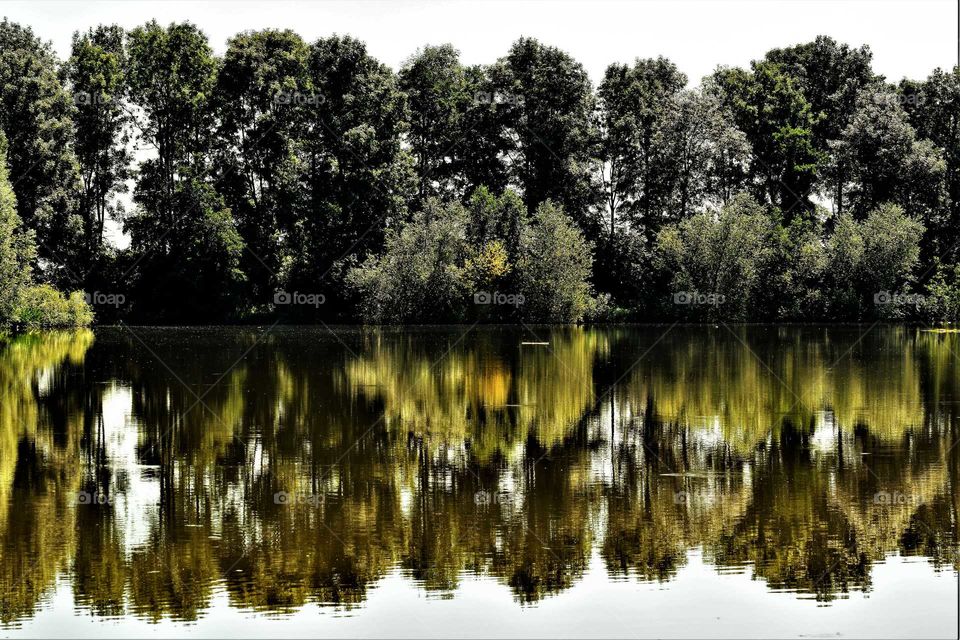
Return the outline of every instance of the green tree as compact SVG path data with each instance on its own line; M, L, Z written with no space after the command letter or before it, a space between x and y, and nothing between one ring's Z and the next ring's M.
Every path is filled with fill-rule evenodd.
M4 19L0 24L0 128L8 135L8 158L10 177L16 195L17 213L25 227L35 232L38 249L37 258L44 267L42 276L58 282L72 281L79 277L77 261L81 245L83 226L76 209L77 165L73 150L71 113L74 106L61 81L57 61L51 46L40 41L30 29Z
M388 231L382 255L369 257L362 265L351 270L346 279L349 286L356 288L361 294L361 309L365 319L374 322L435 322L439 320L460 320L464 319L465 301L468 293L463 265L468 253L468 215L463 206L457 203L444 203L429 198L423 211L416 213L411 221L400 229Z
M940 153L928 142L918 140L896 93L886 89L871 89L862 92L857 99L857 107L849 125L845 128L835 146L836 160L834 201L839 212L849 209L858 220L864 218L868 212L886 202L898 202L929 223L940 211L945 196L943 182L945 166Z
M130 32L128 40L128 79L132 101L142 110L141 137L156 149L156 156L141 162L134 197L137 209L125 222L137 260L135 306L142 315L166 319L211 319L236 314L243 275L237 266L244 247L229 209L211 185L210 170L214 112L210 104L218 66L204 34L191 23L175 23L165 28L153 21Z
M293 212L299 201L299 176L301 169L297 152L307 109L312 108L316 100L307 85L308 46L293 31L263 30L239 34L231 39L217 77L215 100L219 120L217 157L222 160L215 169L215 181L234 217L248 251L242 255L241 268L248 277L249 297L257 306L265 305L282 285L283 271L292 254L288 238L295 223Z
M467 127L473 123L470 114L480 88L473 82L474 78L459 61L459 53L451 44L437 46L426 46L405 62L398 75L399 88L406 93L409 109L409 122L408 137L415 162L418 181L417 198L420 202L431 196L461 197L464 189L461 145L469 144L476 134Z
M525 319L542 322L578 322L594 308L595 303L589 282L592 266L592 246L559 206L547 200L538 207L529 225L522 231L520 251L517 261L517 280L520 293L524 296L522 313Z
M906 111L918 138L929 140L942 152L945 167L944 180L947 193L947 212L938 229L933 231L939 235L936 253L946 260L956 262L960 247L955 232L960 224L960 67L956 67L951 71L936 70L923 82L902 81L899 88L899 101Z
M5 135L0 130L0 323L9 322L13 317L15 308L23 293L31 283L31 265L34 256L33 231L23 229L17 211L15 193L10 183L7 162L7 143Z
M761 278L773 256L775 225L761 204L745 193L740 193L717 213L703 212L664 228L658 236L656 249L660 265L672 274L672 302L677 303L677 312L694 317L723 317L742 320L747 317L755 300L761 296L760 288L770 285Z
M103 236L105 220L109 217L119 219L123 212L113 200L114 195L125 192L131 158L127 148L128 138L126 128L131 121L124 103L126 92L124 73L126 62L123 29L117 25L105 26L101 25L82 34L78 32L73 35L71 56L66 66L66 73L76 108L73 113L76 154L80 169L81 182L78 206L84 223L85 249L89 261L94 262L103 250Z
M592 126L593 94L589 78L583 67L566 53L530 38L521 38L513 44L508 54L489 69L494 92L488 97L498 111L503 111L507 126L514 140L514 146L506 152L512 156L509 165L513 183L520 187L529 212L533 213L547 199L554 200L588 235L595 235L600 225L592 210L598 195L592 175L592 144L595 137Z
M731 116L713 93L699 91L683 91L672 96L668 102L668 111L654 137L654 146L662 151L660 172L665 209L663 218L669 221L676 221L690 215L705 204L722 205L744 188L751 150L744 134L733 124Z
M858 222L848 213L841 215L827 244L827 277L821 285L826 286L828 297L828 312L833 319L879 315L883 317L901 317L910 311L902 302L894 297L905 293L913 278L913 271L920 256L920 241L925 229L921 223L905 213L899 205L886 203L870 211L862 222Z
M809 197L816 181L818 165L823 161L823 154L815 147L814 130L818 117L812 110L796 80L785 73L781 65L765 61L754 61L749 72L738 68L717 70L710 84L733 114L734 122L745 133L753 151L750 173L755 194L759 200L779 207L788 219L795 217L810 217L814 209Z
M614 236L619 218L651 240L666 221L669 186L664 174L668 171L667 152L663 149L661 132L672 110L674 99L686 85L687 79L671 61L662 58L638 60L632 65L614 64L609 66L597 90L598 103L599 147L598 158L601 164L604 204L609 219L610 235Z
M314 98L303 105L303 126L298 135L297 144L301 172L298 203L291 232L292 255L288 286L304 291L322 289L329 299L343 300L343 276L349 263L380 250L387 226L404 218L407 196L414 187L411 158L402 148L401 141L407 118L404 97L391 70L369 55L364 44L350 37L336 36L319 40L310 46L308 61L308 88ZM344 309L346 304L328 306Z

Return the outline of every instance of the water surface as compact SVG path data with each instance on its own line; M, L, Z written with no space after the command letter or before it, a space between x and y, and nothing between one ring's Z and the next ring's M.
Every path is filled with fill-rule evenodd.
M197 329L116 328L20 336L0 345L0 636L107 635L439 636L798 637L957 637L960 503L960 336L904 327L718 327L577 328L473 327L386 329L281 327Z

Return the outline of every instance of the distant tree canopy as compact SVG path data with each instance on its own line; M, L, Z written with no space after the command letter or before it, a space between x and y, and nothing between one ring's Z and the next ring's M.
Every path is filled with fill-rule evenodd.
M29 28L4 20L0 25L0 128L5 134L10 196L4 206L7 239L32 237L34 251L19 258L40 282L116 295L125 302L97 309L101 318L164 322L256 320L484 321L694 318L777 319L948 318L946 301L960 297L960 70L936 70L926 79L890 83L872 71L872 52L819 37L812 42L772 50L745 68L720 68L693 88L678 66L663 57L610 64L596 88L574 57L534 39L522 38L490 65L465 65L453 44L424 46L393 71L372 57L360 40L336 35L309 43L290 30L246 31L228 40L224 56L215 55L204 33L191 23L96 26L74 35L69 60L62 61ZM117 224L131 241L120 250L107 237ZM879 271L866 249L893 260ZM490 304L474 302L474 293L499 294Z

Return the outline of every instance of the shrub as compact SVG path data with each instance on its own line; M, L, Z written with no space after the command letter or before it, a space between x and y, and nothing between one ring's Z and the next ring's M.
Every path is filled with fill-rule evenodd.
M747 194L738 194L719 213L705 212L697 214L677 224L666 227L658 234L657 249L660 266L673 273L672 292L683 311L692 316L726 317L734 319L744 318L762 283L760 276L774 255L773 251L775 226L760 204Z
M541 204L536 211L532 225L524 228L521 234L520 256L517 267L517 277L520 293L524 296L523 315L530 320L542 322L579 322L594 308L595 302L589 282L592 266L591 246L578 229L559 207L548 201Z
M31 328L70 327L81 327L90 325L94 318L93 313L82 292L74 291L67 297L49 285L29 286L21 292L14 314L14 321Z

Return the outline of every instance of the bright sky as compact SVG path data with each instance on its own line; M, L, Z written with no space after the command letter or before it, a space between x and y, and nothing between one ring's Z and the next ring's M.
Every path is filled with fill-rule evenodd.
M902 77L923 78L935 67L951 68L957 61L957 0L646 0L596 1L500 0L481 1L423 0L313 0L261 2L230 0L199 1L1 0L0 14L32 26L41 38L52 41L62 57L68 54L72 32L99 23L118 23L128 28L154 17L162 22L189 20L202 27L217 52L223 52L227 38L240 31L267 27L292 28L309 41L333 33L350 34L366 41L372 54L395 69L421 45L451 42L460 49L465 63L488 63L503 55L518 36L533 36L569 52L584 65L596 83L609 63L659 55L670 57L695 83L718 65L745 65L771 48L810 40L822 33L852 45L869 44L875 55L875 70L896 81Z

